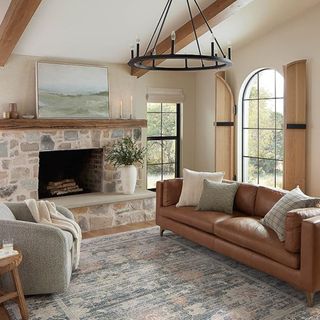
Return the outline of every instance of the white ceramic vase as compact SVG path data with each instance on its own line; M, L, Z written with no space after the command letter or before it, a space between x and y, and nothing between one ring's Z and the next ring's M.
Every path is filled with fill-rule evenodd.
M135 190L137 179L137 168L133 165L128 165L120 168L121 172L121 180L123 192L125 194L133 194Z

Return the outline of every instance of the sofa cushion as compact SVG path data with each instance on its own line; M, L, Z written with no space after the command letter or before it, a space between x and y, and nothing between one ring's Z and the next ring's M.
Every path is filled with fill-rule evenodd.
M199 172L186 169L183 169L183 184L179 202L177 203L177 207L188 206L197 206L199 202L203 187L203 180L206 179L212 181L221 183L225 172L213 172L215 173L207 172Z
M174 206L168 206L170 207L160 208L159 212L160 216L162 216L176 221L193 227L206 232L210 233L214 233L214 224L219 221L221 221L232 218L232 216L228 214L220 212L208 211L196 211L194 207L188 207L178 208Z
M183 180L181 179L175 178L177 179L172 179L164 180L163 183L163 195L162 206L166 207L169 206L174 205L178 203L182 188Z
M16 220L15 216L13 214L11 211L5 204L1 203L0 204L0 220Z
M238 188L238 183L218 183L204 179L203 184L203 189L198 206L197 205L197 210L202 211L217 211L232 214L233 210L234 203L234 199L236 192Z
M257 191L255 205L254 215L257 216L264 217L277 202L284 196L286 192L283 190L278 190L270 188L259 186Z
M236 210L248 215L255 215L255 206L256 196L258 188L258 186L250 184L244 183L240 183L236 194L234 202L234 206Z
M262 225L259 221L260 217L234 217L236 218L222 220L216 223L214 229L214 234L223 239L263 255L273 260L292 268L297 269L299 268L299 256L300 255L288 252L278 238L275 232L271 229Z

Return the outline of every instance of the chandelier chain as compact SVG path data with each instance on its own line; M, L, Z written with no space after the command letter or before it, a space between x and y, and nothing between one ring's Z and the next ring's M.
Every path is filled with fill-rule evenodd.
M197 7L199 12L207 26L209 31L213 37L213 38L219 49L222 55L225 56L225 54L216 38L214 35L212 30L206 18L203 13L203 12L200 7L197 1L198 0L194 0L195 3Z
M195 37L196 42L197 44L199 55L202 56L202 54L200 46L198 39L197 34L194 23L194 20L193 19L191 10L189 0L186 0L191 21L193 30ZM203 67L204 65L203 60L201 57L201 63Z
M165 13L165 15L158 33L154 46L152 50L152 54L155 51L159 38L163 28L165 22L169 11L173 0L169 0L169 4Z
M145 51L145 52L144 56L145 55L147 54L150 47L152 43L157 31L162 20L164 15L171 0L168 0L164 9L162 12L162 13L159 20L153 33L151 38Z

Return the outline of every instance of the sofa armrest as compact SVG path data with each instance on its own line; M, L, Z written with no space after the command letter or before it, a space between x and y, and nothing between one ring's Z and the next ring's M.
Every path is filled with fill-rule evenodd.
M19 268L25 294L52 293L62 291L63 287L65 290L69 284L72 270L71 261L71 255L67 245L67 240L61 230L57 227L29 222L20 221L2 220L0 223L0 240L12 238L15 246L22 252L23 260Z
M285 224L285 249L291 252L296 253L300 252L301 244L301 228L302 222L306 219L308 219L316 216L320 216L320 208L305 208L301 209L296 209L288 212L286 217Z
M301 233L301 268L302 278L306 286L305 290L312 293L320 290L320 215L318 215L313 217L303 220L302 224Z
M177 204L179 200L181 194L183 182L183 178L174 178L176 179L171 179L165 180L161 183L163 183L162 194L163 192L162 201L162 206L166 207L169 206Z

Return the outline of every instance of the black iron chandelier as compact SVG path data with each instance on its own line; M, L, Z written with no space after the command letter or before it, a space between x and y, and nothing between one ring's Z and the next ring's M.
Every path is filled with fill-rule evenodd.
M176 35L174 31L171 34L171 53L157 53L156 50L160 36L173 0L168 0L145 51L144 55L140 55L140 40L137 40L136 47L136 52L134 52L134 47L131 48L131 58L128 64L131 67L140 69L162 71L194 71L226 68L232 66L231 57L231 47L228 48L228 55L227 57L214 35L212 30L197 1L193 0L212 37L211 42L211 55L204 55L202 54L194 21L190 5L190 1L186 0L186 2L198 51L198 54L181 54L175 53L175 49ZM181 60L182 62L180 66L163 66L159 64L165 60L170 60L174 61ZM199 61L197 65L192 64L191 61ZM215 46L217 46L218 50L216 53Z

